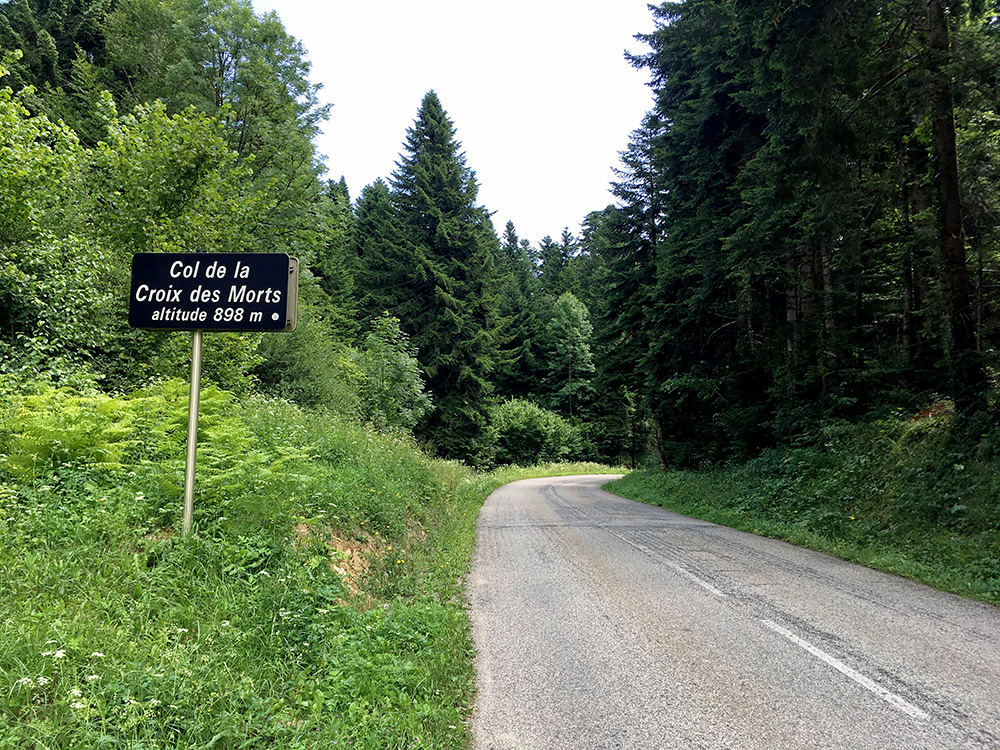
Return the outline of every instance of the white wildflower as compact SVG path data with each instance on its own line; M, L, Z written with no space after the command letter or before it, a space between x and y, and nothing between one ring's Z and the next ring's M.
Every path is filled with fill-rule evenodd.
M103 658L105 655L103 653L95 651L96 652L92 652L90 656L93 658Z
M81 710L86 708L86 703L81 701L78 701L71 703L71 707L76 710Z
M72 688L69 692L70 697L77 698L81 698L83 694L81 690L77 688Z
M66 654L67 653L63 650L61 649L56 651L52 654L53 658L58 659L64 658Z

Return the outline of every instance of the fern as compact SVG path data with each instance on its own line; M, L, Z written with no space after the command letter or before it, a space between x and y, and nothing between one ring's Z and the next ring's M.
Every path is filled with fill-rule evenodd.
M72 389L43 386L35 393L25 394L8 393L5 407L0 415L0 452L4 457L2 468L18 478L34 477L42 470L54 470L65 464L111 473L149 462L168 461L182 456L187 432L188 384L169 379L129 396L113 397L98 393L81 394ZM199 439L208 445L204 456L208 463L230 464L249 449L252 441L247 430L236 417L231 395L209 387L202 395Z

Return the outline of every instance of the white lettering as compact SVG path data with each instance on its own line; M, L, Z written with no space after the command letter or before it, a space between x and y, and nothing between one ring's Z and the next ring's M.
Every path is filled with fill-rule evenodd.
M245 284L239 287L231 286L227 302L232 303L250 304L262 302L266 303L275 304L280 303L282 294L281 290L276 290L270 287L264 290L259 290L249 289Z
M191 291L189 298L192 303L196 303L219 302L221 295L219 290L204 289L202 285L198 285L195 289Z
M228 269L217 261L216 261L206 268L206 278L217 278L222 279L226 277Z
M201 261L196 261L194 265L185 264L183 261L177 260L171 266L169 272L171 278L184 278L188 279L197 277L200 267Z
M162 289L150 288L148 285L144 284L138 287L136 291L135 298L137 302L180 302L181 289L174 289L172 284L166 289Z
M208 318L208 314L206 310L200 308L193 310L187 310L180 308L163 307L153 311L150 319L153 321L164 322L187 322L196 323L205 322Z

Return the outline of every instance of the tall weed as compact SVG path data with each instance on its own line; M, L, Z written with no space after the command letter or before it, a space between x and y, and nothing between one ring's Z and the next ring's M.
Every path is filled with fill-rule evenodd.
M202 393L194 534L181 539L179 529L187 413L187 384L169 379L121 397L0 381L0 537L0 747L94 748L465 748L473 682L472 648L463 587L480 504L494 488L528 474L514 470L479 476L461 464L431 460L408 437L375 434L347 418L260 396L239 400L210 387ZM533 475L602 470L598 467L561 466L533 469Z
M287 402L257 397L239 403L215 388L202 392L194 536L178 537L187 402L186 383L165 381L122 398L46 387L31 393L6 382L8 396L0 416L0 535L0 673L9 687L0 702L0 747L42 743L48 747L316 747L339 743L356 747L461 747L471 686L468 634L461 602L440 599L429 584L410 572L416 559L423 568L461 570L447 549L418 548L420 540L440 534L438 520L458 513L474 524L476 498L456 492L468 473L445 476L407 439L376 436L339 417L302 410ZM365 547L370 570L346 571L340 543Z

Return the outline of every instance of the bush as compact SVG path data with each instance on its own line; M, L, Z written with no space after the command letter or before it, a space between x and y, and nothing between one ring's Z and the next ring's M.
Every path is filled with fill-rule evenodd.
M472 683L471 644L460 586L472 545L480 496L465 467L430 461L409 438L376 434L348 418L259 395L240 400L214 387L202 391L194 534L179 536L188 383L169 379L116 398L96 391L21 382L0 376L0 643L0 678L5 686L0 706L0 747L242 747L465 748L465 721Z
M357 389L360 376L352 349L337 341L330 320L337 315L329 300L313 281L305 280L300 287L300 301L297 328L294 332L269 334L261 341L258 351L262 361L252 370L263 391L270 396L290 400L304 407L324 407L342 415L357 416L359 409Z
M536 465L541 463L562 461L576 453L579 441L578 431L559 415L525 400L514 399L492 406L488 416L489 421L480 458L481 463L492 467L510 464L524 466Z
M374 321L363 350L357 353L356 361L361 373L360 391L361 411L364 419L378 429L400 428L410 430L433 409L432 399L425 391L425 385L416 356L416 349L410 346L408 336L401 330L399 320L386 314Z

